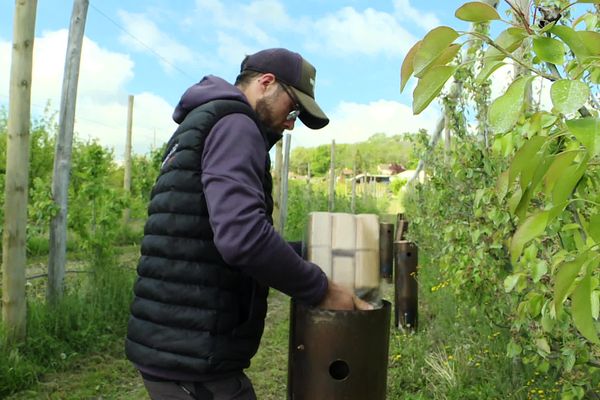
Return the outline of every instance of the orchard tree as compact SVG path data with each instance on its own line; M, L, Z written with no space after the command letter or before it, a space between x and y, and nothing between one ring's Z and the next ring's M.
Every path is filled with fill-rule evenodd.
M490 75L509 62L518 67L519 74L502 95L493 101L486 111L487 120L479 120L479 125L485 124L495 154L509 158L509 166L497 179L494 201L510 213L510 221L502 222L507 226L515 225L505 243L494 243L495 248L508 247L511 272L504 281L504 288L517 305L510 319L512 339L507 348L508 355L534 365L541 372L556 371L563 379L563 398L581 398L600 381L600 341L598 337L598 319L600 307L600 152L600 119L598 115L598 85L600 81L600 27L598 19L600 0L582 0L572 3L537 0L529 7L528 2L505 1L513 19L505 22L494 7L481 2L468 2L456 10L455 16L462 21L503 23L505 27L495 39L477 30L462 32L447 26L434 28L409 51L402 66L401 77L403 88L412 75L419 79L413 94L413 111L417 115L439 96L447 82L463 65L455 59L456 48L476 40L483 42L485 49L477 59L478 65L474 79L474 90L488 82ZM533 82L543 82L550 86L551 110L527 102ZM491 197L482 189L477 191L476 207ZM461 276L470 272L459 265L456 273Z

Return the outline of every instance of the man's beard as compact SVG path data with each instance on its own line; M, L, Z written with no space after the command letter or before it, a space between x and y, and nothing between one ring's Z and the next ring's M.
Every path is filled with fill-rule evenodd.
M265 129L273 133L280 135L283 133L284 128L280 124L276 123L274 116L273 105L275 101L275 94L270 95L270 96L259 99L256 104L256 113L259 120Z

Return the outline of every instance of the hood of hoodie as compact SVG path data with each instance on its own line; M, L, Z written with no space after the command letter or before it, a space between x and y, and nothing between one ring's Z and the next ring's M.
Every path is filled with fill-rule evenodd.
M188 113L201 105L216 99L226 99L237 100L249 104L245 96L237 87L222 79L212 75L210 75L203 78L201 81L187 89L182 96L174 111L172 117L175 122L179 124L184 120Z
M222 99L227 99L241 101L249 105L248 101L244 94L235 86L219 77L212 75L208 75L185 91L175 109L172 116L173 120L180 125L188 114L197 107L213 100ZM266 136L269 149L278 141L282 138L282 133L271 131L267 129L263 126L259 124L259 128Z

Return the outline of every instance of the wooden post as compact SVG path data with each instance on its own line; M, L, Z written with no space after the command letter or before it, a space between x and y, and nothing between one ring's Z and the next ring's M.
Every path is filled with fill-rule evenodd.
M279 140L276 145L276 149L275 154L276 157L275 162L275 166L273 176L273 203L274 201L273 210L273 225L276 231L282 234L281 227L281 219L280 221L281 213L280 209L281 207L281 173L282 169L283 149L283 141Z
M352 177L352 181L351 208L351 213L354 214L356 213L356 187L357 157L355 153L355 155L353 164Z
M331 148L330 169L330 174L329 197L329 204L328 211L333 213L335 204L335 140L332 140Z
M127 198L130 198L131 189L132 171L132 124L133 112L134 96L129 94L128 101L127 125L124 161L124 190ZM125 224L128 224L130 217L130 208L128 207L124 210L123 219Z
M285 225L287 214L288 185L289 164L290 152L291 135L287 132L285 135L285 147L284 158L281 177L281 196L280 219L280 223L281 229L280 233L283 237L285 229Z
M68 191L70 177L73 136L81 51L89 0L75 0L73 5L65 63L59 118L59 129L57 138L53 170L52 194L58 210L50 223L48 276L47 295L47 302L54 303L62 297L63 292L66 258L67 225Z
M26 327L25 271L26 267L26 238L30 136L30 116L33 52L37 0L16 0L15 5L9 103L7 150L5 184L5 192L2 266L2 318L7 334L7 341L18 342L25 340Z

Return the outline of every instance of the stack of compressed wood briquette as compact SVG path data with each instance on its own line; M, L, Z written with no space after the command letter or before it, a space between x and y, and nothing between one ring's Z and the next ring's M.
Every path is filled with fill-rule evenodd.
M360 214L356 215L343 213L314 212L309 214L309 219L306 244L308 260L320 266L331 280L354 290L357 294L379 288L380 282L379 253L379 223L377 215L371 214Z

